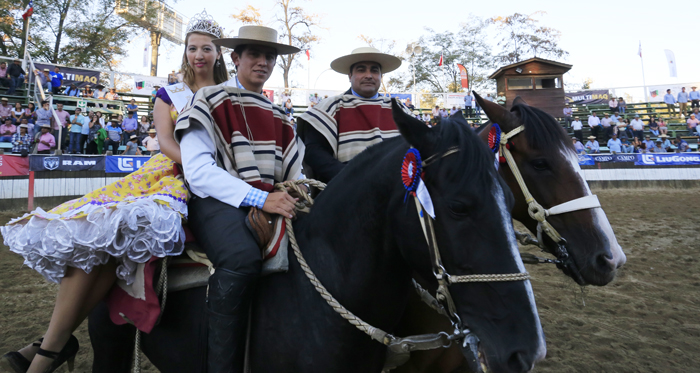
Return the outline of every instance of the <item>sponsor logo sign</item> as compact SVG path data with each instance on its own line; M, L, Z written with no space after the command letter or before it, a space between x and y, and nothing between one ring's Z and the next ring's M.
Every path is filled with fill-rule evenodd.
M29 158L30 171L104 171L105 167L105 163L104 156L81 156L73 155L53 156L31 155Z
M130 173L135 171L142 167L151 157L140 157L118 156L107 156L105 170L108 173Z

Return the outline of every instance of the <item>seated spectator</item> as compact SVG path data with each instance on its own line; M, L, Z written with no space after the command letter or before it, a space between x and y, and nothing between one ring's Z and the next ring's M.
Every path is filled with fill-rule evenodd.
M33 138L28 132L28 124L19 124L19 132L15 133L12 137L12 153L25 155L29 153L29 150L33 142Z
M121 138L122 130L116 120L112 120L109 126L107 126L106 131L108 136L104 141L104 149L105 151L109 150L109 147L112 146L112 151L116 153L121 142Z
M160 153L160 149L158 140L155 129L150 129L148 132L148 136L142 140L142 145L145 146L150 155L152 156Z
M459 111L456 107L457 106L453 106L453 107L450 111L450 116L453 115Z
M64 95L69 96L76 97L80 97L80 91L74 83L71 83L69 87L65 90Z
M613 112L610 116L610 119L611 123L616 125L620 120L621 118L621 116L614 113Z
M5 119L10 118L11 120L12 116L11 115L12 107L9 105L8 100L6 97L4 97L0 99L0 121L4 122Z
M631 142L633 146L634 150L632 151L635 153L639 153L643 152L641 150L642 142L635 138L632 138Z
M612 154L617 154L622 152L622 143L617 137L617 135L613 134L611 139L608 140L607 145L607 146Z
M126 144L126 147L125 151L120 155L141 155L140 148L139 150L138 144L138 140L136 134L132 134Z
M670 141L668 139L668 135L663 134L658 137L662 140L662 145L661 145L666 151L667 152L672 152L672 145Z
M134 112L130 111L127 114L127 118L124 118L121 124L121 127L123 131L122 135L123 141L124 145L132 135L136 135L136 131L138 126L137 120L134 117Z
M651 152L656 153L665 153L666 151L662 144L662 140L656 140L655 145L652 149Z
M10 87L11 81L7 73L7 66L6 62L2 61L1 63L0 61L0 86L6 87Z
M286 102L284 104L285 112L288 116L289 115L294 113L294 109L293 104L291 100L291 98L287 98Z
M27 119L21 119L20 121L20 125L26 125L27 127L27 132L34 140L36 133L34 133L34 126L33 124L29 124L27 120Z
M7 93L9 95L14 95L17 88L22 88L24 83L26 73L23 69L21 65L21 61L18 59L14 59L12 64L7 68L7 74L10 79L10 87Z
M47 69L43 69L43 73L42 73L37 70L34 71L37 76L39 80L40 86L49 93L52 93L52 80L49 74L50 70L46 68Z
M691 136L700 136L700 127L698 127L698 124L700 124L700 120L694 115L696 114L691 114L689 119L686 121L687 125L688 133Z
M622 97L619 97L617 101L618 108L617 112L621 113L625 113L626 111L626 103Z
M582 129L583 125L578 116L577 115L571 125L572 129L573 129L574 135L579 141L580 143L583 139L582 133Z
M119 98L119 96L117 92L116 93L116 88L110 88L108 94L107 92L104 96L104 99L108 100L112 100L112 101L120 99Z
M636 137L641 140L643 138L644 124L642 120L640 119L639 115L635 115L635 119L630 122L630 125L633 131L635 137Z
M20 121L23 119L27 119L27 120L29 124L33 124L36 116L36 112L35 114L36 109L35 105L33 102L29 102L27 108L24 109L24 113L20 116Z
M659 126L654 117L651 117L650 120L649 125L649 129L651 133L655 136L659 136Z
M20 121L21 116L24 111L20 102L16 102L14 108L10 111L10 115L12 119L13 124L18 124Z
M576 137L572 137L573 144L576 152L579 154L586 154L586 151L583 145Z
M38 154L50 154L50 150L56 147L56 142L54 136L50 132L51 128L50 124L44 124L40 126L41 131L38 140L37 150Z
M638 153L645 154L650 152L650 149L648 149L645 143L639 143L639 144L638 148L636 152ZM638 139L634 138L635 141L639 142Z
M16 132L16 126L12 124L12 120L9 117L4 120L4 124L0 126L0 142L10 142L12 141L12 137Z
M668 133L668 129L667 125L663 119L663 118L660 117L658 121L660 135L663 135Z
M97 90L93 90L91 86L90 85L86 85L84 89L83 96L84 97L91 98L95 98L95 99L99 97L99 93Z
M649 150L653 149L655 145L654 141L652 141L650 135L646 135L645 138L646 139L642 142L646 144L646 149L650 149Z
M678 152L690 152L691 150L688 143L683 139L682 139L680 135L677 135L675 140L674 141L674 145L676 145Z
M620 139L621 143L622 153L633 153L634 151L634 146L630 143L629 139L625 138L624 139Z
M448 111L446 109L442 108L440 110L440 114L441 118L447 118L449 115Z
M416 108L415 107L412 103L411 99L410 97L406 99L405 104L406 108L407 108L412 111Z
M422 114L421 119L424 123L428 124L430 121L430 115L426 112Z
M175 70L171 70L173 71L169 74L168 75L167 79L168 83L168 85L173 85L178 83L177 75L175 72Z
M618 111L618 103L615 97L612 97L609 101L609 108L612 113L617 113Z
M137 120L138 118L137 114L138 108L138 107L135 102L135 99L131 99L129 105L127 105L127 108L128 112L132 112Z
M600 150L598 141L597 141L595 136L589 136L588 139L589 140L585 145L586 152L590 154L595 154L600 153Z

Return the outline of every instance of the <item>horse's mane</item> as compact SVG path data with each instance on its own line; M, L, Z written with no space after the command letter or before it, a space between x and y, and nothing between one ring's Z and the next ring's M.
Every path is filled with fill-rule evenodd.
M575 151L572 142L560 124L549 114L535 107L521 104L517 104L511 108L511 112L519 116L521 122L525 127L524 135L529 146L546 154L552 152L558 152L561 150L568 150Z

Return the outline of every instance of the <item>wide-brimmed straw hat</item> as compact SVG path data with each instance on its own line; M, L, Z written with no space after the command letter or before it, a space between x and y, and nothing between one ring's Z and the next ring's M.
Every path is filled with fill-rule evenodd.
M138 137L136 135L132 135L128 138L131 140L131 139L135 139Z
M51 125L49 124L44 124L39 127L41 128L46 128L51 129Z
M26 124L21 124L20 123L19 128L23 128L28 129L28 125Z
M338 58L331 62L331 68L335 71L342 74L349 74L351 66L359 62L375 62L381 65L381 70L382 74L391 72L397 69L401 66L401 60L393 55L382 53L377 49L370 47L355 48L350 54Z
M154 133L152 134L156 134L156 130L154 129L149 129L148 132L149 134Z
M665 134L661 134L660 136L659 134L659 137L664 138L668 138L669 136Z
M590 136L586 138L590 139L596 139L596 137L594 136Z
M301 49L287 44L278 43L278 34L275 29L263 26L247 25L240 28L238 32L238 36L233 38L228 38L214 39L213 42L216 45L233 49L238 46L243 45L257 45L268 46L276 49L278 55L284 55L298 53Z

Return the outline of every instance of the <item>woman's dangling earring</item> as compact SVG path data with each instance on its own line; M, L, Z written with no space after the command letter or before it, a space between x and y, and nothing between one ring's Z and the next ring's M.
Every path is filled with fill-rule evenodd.
M219 67L220 66L220 62L221 61L217 60L216 65L216 67Z

